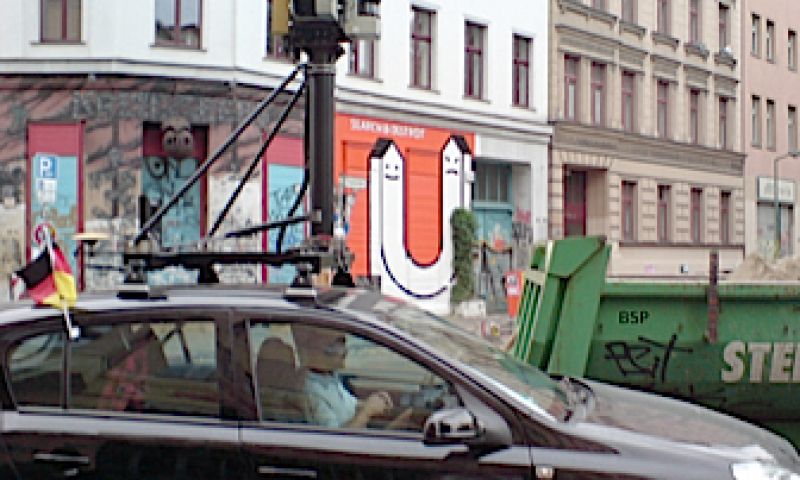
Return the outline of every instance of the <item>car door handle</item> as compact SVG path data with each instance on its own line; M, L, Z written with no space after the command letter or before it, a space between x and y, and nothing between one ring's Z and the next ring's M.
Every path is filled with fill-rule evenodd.
M286 468L263 465L257 468L259 474L272 476L272 475L284 477L284 476L313 479L317 478L317 473L315 470L294 468Z
M65 464L76 465L89 465L90 461L88 457L80 455L40 452L32 455L35 461Z

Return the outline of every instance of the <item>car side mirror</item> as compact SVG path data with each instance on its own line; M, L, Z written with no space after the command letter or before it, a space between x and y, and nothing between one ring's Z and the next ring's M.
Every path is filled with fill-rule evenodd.
M425 444L454 444L469 443L470 440L474 440L479 438L483 435L484 430L474 415L466 409L462 408L452 408L439 410L431 414L426 421L423 428L424 440Z

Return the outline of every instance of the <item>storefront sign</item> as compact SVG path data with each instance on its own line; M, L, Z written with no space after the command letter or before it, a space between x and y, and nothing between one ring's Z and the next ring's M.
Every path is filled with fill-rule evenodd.
M774 201L775 195L774 190L774 181L773 177L757 177L757 193L759 201ZM779 180L779 201L783 203L788 203L793 204L795 200L795 185L794 181L786 180Z

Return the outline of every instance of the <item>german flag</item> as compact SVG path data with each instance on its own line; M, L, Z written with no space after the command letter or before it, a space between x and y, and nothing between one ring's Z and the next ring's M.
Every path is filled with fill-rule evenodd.
M56 308L72 307L77 299L77 294L74 277L69 264L60 248L53 244L44 249L36 259L15 273L24 283L28 294L37 304L52 306Z

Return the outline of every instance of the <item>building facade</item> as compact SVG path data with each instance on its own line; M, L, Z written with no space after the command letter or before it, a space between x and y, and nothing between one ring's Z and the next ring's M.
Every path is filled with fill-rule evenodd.
M463 136L473 159L464 172L465 195L478 220L478 237L484 246L477 269L479 294L496 306L504 301L502 275L510 268L528 267L530 246L547 238L547 177L548 147L551 130L547 123L548 101L546 81L548 28L547 1L512 1L502 10L483 0L456 0L431 3L419 0L398 0L381 3L382 26L380 40L350 45L347 62L339 62L337 141L337 168L348 176L366 177L363 152L383 136L394 141L404 157L409 185L404 232L405 250L398 259L407 275L437 263L449 233L449 215L437 206L446 193L437 178L438 158L452 134ZM354 269L358 275L382 276L381 282L391 293L415 295L443 309L442 298L425 297L429 292L416 292L395 273L381 272L375 222L366 222L369 202L357 200L349 239L357 257ZM451 272L448 265L442 271L439 282L446 281ZM366 190L354 194L366 199Z
M798 149L798 127L797 110L800 105L800 91L792 87L800 82L798 71L797 36L800 29L800 10L788 2L747 0L742 3L741 41L743 46L742 57L742 144L747 155L745 167L745 191L746 247L747 253L756 253L770 259L780 251L781 257L798 253L796 186L800 176L800 162L791 156L779 159ZM780 214L780 247L776 243L776 226L775 193L777 189ZM775 163L778 167L777 183L779 188L775 189Z
M154 0L145 6L116 1L71 0L29 1L0 0L9 27L0 32L0 193L1 242L0 275L4 279L30 256L30 228L43 219L56 225L67 248L74 251L73 233L97 230L111 235L110 250L120 250L139 224L140 205L160 206L250 112L294 67L287 38L287 1ZM382 2L381 39L350 44L337 65L336 186L343 199L341 225L356 256L353 272L362 277L380 277L382 288L440 311L447 310L451 269L445 255L449 242L449 211L458 206L475 209L487 254L481 274L484 295L502 301L501 275L510 267L528 263L529 244L547 238L547 149L551 131L547 123L547 1L516 1L502 12L479 0L431 2L419 1ZM221 231L282 217L292 204L303 178L303 113L302 100L262 159L255 156L298 81L275 107L263 113L156 230L159 243L172 249L193 248L208 234L228 196L254 160L261 161ZM112 286L120 279L113 271L86 268L87 258L79 255L73 263L85 288ZM292 272L252 268L225 270L223 277L239 281L289 281ZM403 171L402 188L391 198L393 185L376 185L392 157ZM164 136L172 130L192 145L187 154L176 158L165 151ZM228 249L274 248L275 237L265 236L218 246ZM290 232L283 246L299 243L307 232L300 225ZM440 285L422 293L408 288L412 281ZM187 272L168 272L173 280L192 280ZM381 216L399 204L390 225ZM460 162L451 178L446 162ZM384 248L390 238L401 242Z
M739 141L740 80L740 40L733 27L739 23L741 3L731 0L551 0L551 30L549 84L551 95L550 114L555 126L550 168L550 235L555 238L571 235L604 235L613 243L610 274L632 276L706 275L708 268L710 250L719 250L721 269L733 268L742 260L744 237L744 209L743 158Z

